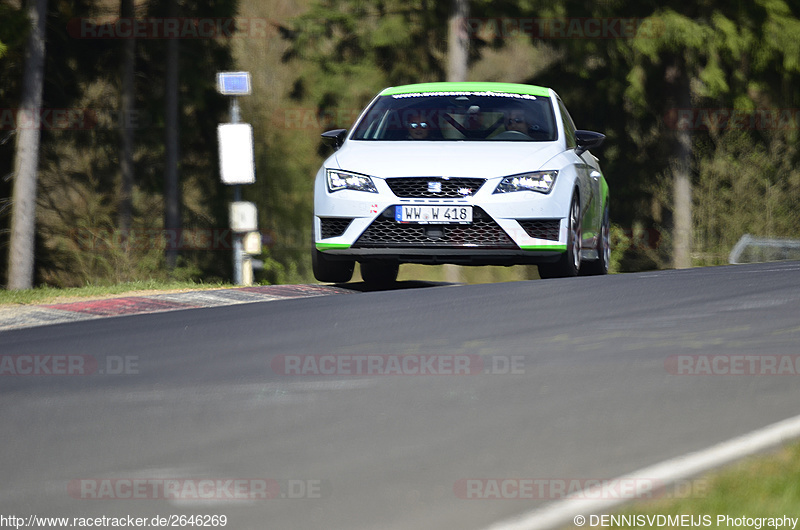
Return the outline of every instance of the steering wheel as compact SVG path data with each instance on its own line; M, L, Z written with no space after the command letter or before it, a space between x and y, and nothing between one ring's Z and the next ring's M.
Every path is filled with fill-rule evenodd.
M497 135L492 138L494 140L525 140L530 141L531 137L524 133L519 131L511 130L507 130Z

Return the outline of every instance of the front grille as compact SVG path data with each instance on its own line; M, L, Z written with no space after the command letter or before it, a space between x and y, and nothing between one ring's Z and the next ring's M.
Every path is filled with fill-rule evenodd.
M452 178L446 179L442 177L401 177L399 178L387 178L386 182L394 194L399 197L418 198L460 198L474 195L487 179L480 178ZM441 191L433 191L440 186Z
M518 220L519 223L529 236L533 238L556 241L559 241L560 224L560 220L556 219L549 220L533 219L528 220Z
M338 237L344 234L344 233L352 221L352 218L321 218L321 236L323 239L327 238Z
M354 245L355 248L407 248L411 247L426 248L449 247L476 247L498 249L515 249L519 248L496 222L479 207L473 207L473 220L472 224L456 225L424 225L395 222L393 215L394 205L376 219L359 238Z

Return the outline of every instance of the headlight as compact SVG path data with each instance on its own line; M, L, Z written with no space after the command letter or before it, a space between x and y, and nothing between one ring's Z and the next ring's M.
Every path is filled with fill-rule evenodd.
M503 178L493 193L505 193L521 191L534 191L546 194L550 192L557 177L558 171L538 171L514 175Z
M378 192L372 180L369 176L359 174L340 170L330 169L326 170L328 191L333 192L346 189L368 192L377 193Z

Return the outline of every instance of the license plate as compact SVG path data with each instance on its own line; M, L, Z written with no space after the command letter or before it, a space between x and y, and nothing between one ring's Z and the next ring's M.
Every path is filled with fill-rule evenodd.
M472 222L473 218L472 206L438 206L416 205L400 205L396 206L395 217L396 221L403 223L432 224L468 224Z

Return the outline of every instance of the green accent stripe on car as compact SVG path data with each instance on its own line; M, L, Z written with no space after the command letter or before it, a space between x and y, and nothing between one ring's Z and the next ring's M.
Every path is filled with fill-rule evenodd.
M520 247L522 250L533 251L553 251L566 252L567 248L566 245L524 245Z
M549 97L549 89L544 87L530 85L511 83L483 82L436 82L434 83L425 83L399 86L387 88L380 93L381 96L429 92L449 92L453 91L462 92L493 92L530 95L545 97Z
M326 250L341 249L345 249L350 248L351 245L347 244L323 243L316 243L315 245L317 250L323 251Z

